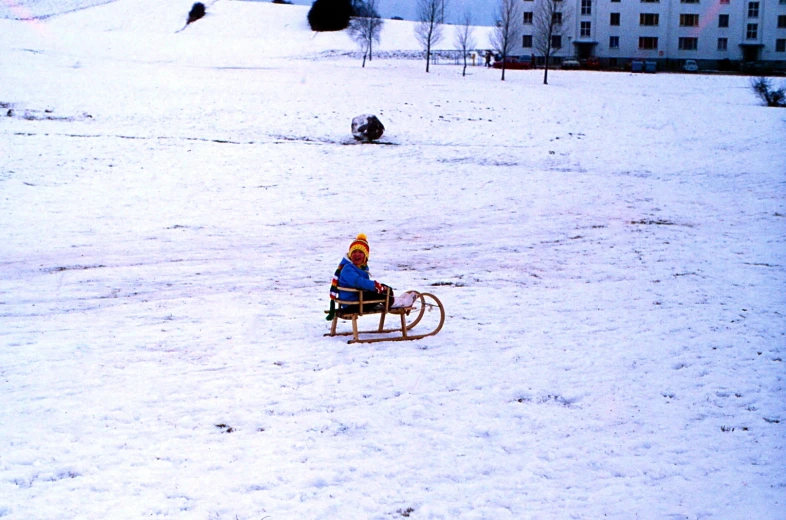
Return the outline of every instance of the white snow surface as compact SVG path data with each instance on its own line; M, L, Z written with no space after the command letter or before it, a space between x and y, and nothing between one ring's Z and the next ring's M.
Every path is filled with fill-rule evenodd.
M745 77L551 70L547 87L541 71L501 71L439 62L426 75L424 61L396 57L396 52L417 49L410 22L386 22L379 49L390 56L362 64L348 35L310 33L304 7L225 1L210 3L206 17L182 30L191 1L121 0L36 21L0 20L0 158L0 517L12 519L396 519L786 519L785 259L786 183L785 111L760 106ZM356 344L325 336L329 280L350 243L360 231L369 235L373 276L399 290L433 291L445 304L448 319L439 335L418 341ZM350 120L361 113L376 113L387 129L381 144L354 144Z

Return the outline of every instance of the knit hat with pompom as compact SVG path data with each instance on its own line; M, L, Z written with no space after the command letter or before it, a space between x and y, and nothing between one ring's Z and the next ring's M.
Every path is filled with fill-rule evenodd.
M355 240L351 244L349 248L348 255L351 256L354 251L361 251L365 254L366 260L368 260L370 251L366 235L360 232Z

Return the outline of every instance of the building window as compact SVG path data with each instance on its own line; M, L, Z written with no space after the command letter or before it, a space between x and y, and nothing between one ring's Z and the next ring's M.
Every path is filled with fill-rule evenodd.
M681 0L681 3L699 3L699 0Z
M750 40L754 40L758 38L758 24L754 23L748 23L746 29L746 39Z
M582 21L580 24L580 36L583 37L590 37L591 35L591 22L587 21Z
M728 45L728 39L726 38L718 38L718 42L717 49L719 51L727 51Z
M592 0L581 0L581 15L591 15L591 10Z
M618 49L619 47L619 36L610 36L609 39L609 48L612 49Z
M721 28L728 28L729 26L729 15L727 14L722 14L720 15L719 16L718 23L718 27Z
M658 0L641 0L641 3L657 3L660 1Z
M779 15L777 21L777 27L780 28L786 28L786 15Z
M560 35L553 35L552 38L552 48L554 49L558 49L562 48L562 36Z
M698 46L698 38L694 37L680 37L678 41L678 46L679 50L697 50Z
M618 13L610 13L610 25L613 26L619 26L620 24L620 13L616 12Z
M730 0L720 0L720 4L730 4Z
M680 14L680 20L679 25L682 27L695 27L699 25L699 14Z
M533 36L531 35L523 35L522 40L522 47L527 48L531 48L533 45Z
M658 46L658 37L639 37L639 49L644 50L657 50Z
M659 22L659 14L655 13L640 13L640 26L658 26Z
M523 24L528 25L534 24L533 23L533 12L524 12L523 15Z
M619 0L611 0L612 3L618 3L621 1ZM782 0L782 3L786 3L786 0Z
M786 39L776 39L775 51L778 52L786 52Z
M552 24L555 25L560 25L562 22L562 12L555 12L553 13L552 14Z
M758 18L759 16L759 2L749 2L748 5L748 10L747 14L748 18Z

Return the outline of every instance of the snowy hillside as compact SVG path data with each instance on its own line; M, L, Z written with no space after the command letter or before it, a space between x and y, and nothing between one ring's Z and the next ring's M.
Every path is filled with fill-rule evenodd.
M310 7L247 2L234 0L217 0L213 2L205 2L208 11L204 18L188 27L188 43L200 40L203 53L212 53L221 48L246 44L249 52L259 59L282 56L301 56L322 51L357 51L357 46L344 32L332 33L315 33L310 31L306 18ZM127 38L155 35L161 38L183 29L189 12L193 4L191 0L172 0L164 2L117 0L73 0L69 2L39 2L25 0L17 3L0 7L0 18L14 19L40 16L47 21L46 30L62 30L69 34L96 37L96 33L118 33ZM413 23L395 20L384 20L380 41L377 50L381 52L422 50L413 34ZM455 26L445 26L443 38L438 45L439 49L451 50L455 48ZM491 29L487 27L475 27L474 32L477 49L490 48L488 36ZM40 25L34 21L29 21L31 26ZM79 31L72 31L75 26L81 27ZM167 43L178 41L170 38ZM91 4L99 7L88 8Z
M0 172L0 517L14 520L176 518L244 520L359 519L781 519L786 501L786 390L784 386L786 197L783 111L759 106L745 77L552 71L546 87L540 71L501 71L439 63L426 75L422 60L375 59L362 69L350 39L343 33L314 35L305 24L307 8L222 0L210 4L207 17L181 31L191 1L119 0L39 20L0 20L1 85ZM359 231L369 235L372 274L400 291L415 289L436 293L446 306L448 319L439 335L416 342L353 345L325 336L329 278ZM387 127L383 145L358 145L350 135L350 120L359 113L376 113ZM379 50L416 50L410 22L387 22Z
M48 18L85 9L112 2L117 0L9 0L0 3L0 18L4 19L19 20L47 19Z

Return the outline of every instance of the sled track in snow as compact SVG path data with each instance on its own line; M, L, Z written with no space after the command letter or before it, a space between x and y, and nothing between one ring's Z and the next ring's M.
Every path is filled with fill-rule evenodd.
M484 149L497 148L493 145L487 144L473 144L409 142L405 143L390 141L359 141L352 138L338 140L325 138L302 136L270 135L271 140L253 140L245 141L203 137L177 136L147 136L116 134L90 134L39 132L15 132L11 135L26 137L50 136L76 138L108 138L134 140L164 140L201 142L236 145L284 144L289 142L319 145L335 145L348 146L365 145L388 146L427 146L437 148L445 147L480 148ZM517 166L518 163L506 161L495 161L489 164L496 166ZM439 160L445 163L477 162L463 159ZM46 120L70 122L74 119L64 117L58 118L53 117ZM528 146L513 147L501 144L498 148L531 148ZM576 170L568 169L564 171L572 172Z
M57 4L54 2L35 2L19 0L9 5L0 2L0 19L6 19L20 21L30 21L43 20L115 2L117 0L58 0L59 7L52 7Z
M331 139L300 136L293 136L271 135L272 140L264 141L244 141L203 137L173 136L140 136L117 134L90 134L58 133L14 132L15 136L31 137L42 136L55 136L75 138L109 138L135 140L172 140L206 142L210 143L240 145L277 144L284 142L299 142L310 144L343 145L370 145L397 146L402 144L390 141L360 141L353 139L335 140ZM71 121L71 118L45 118L49 120Z

